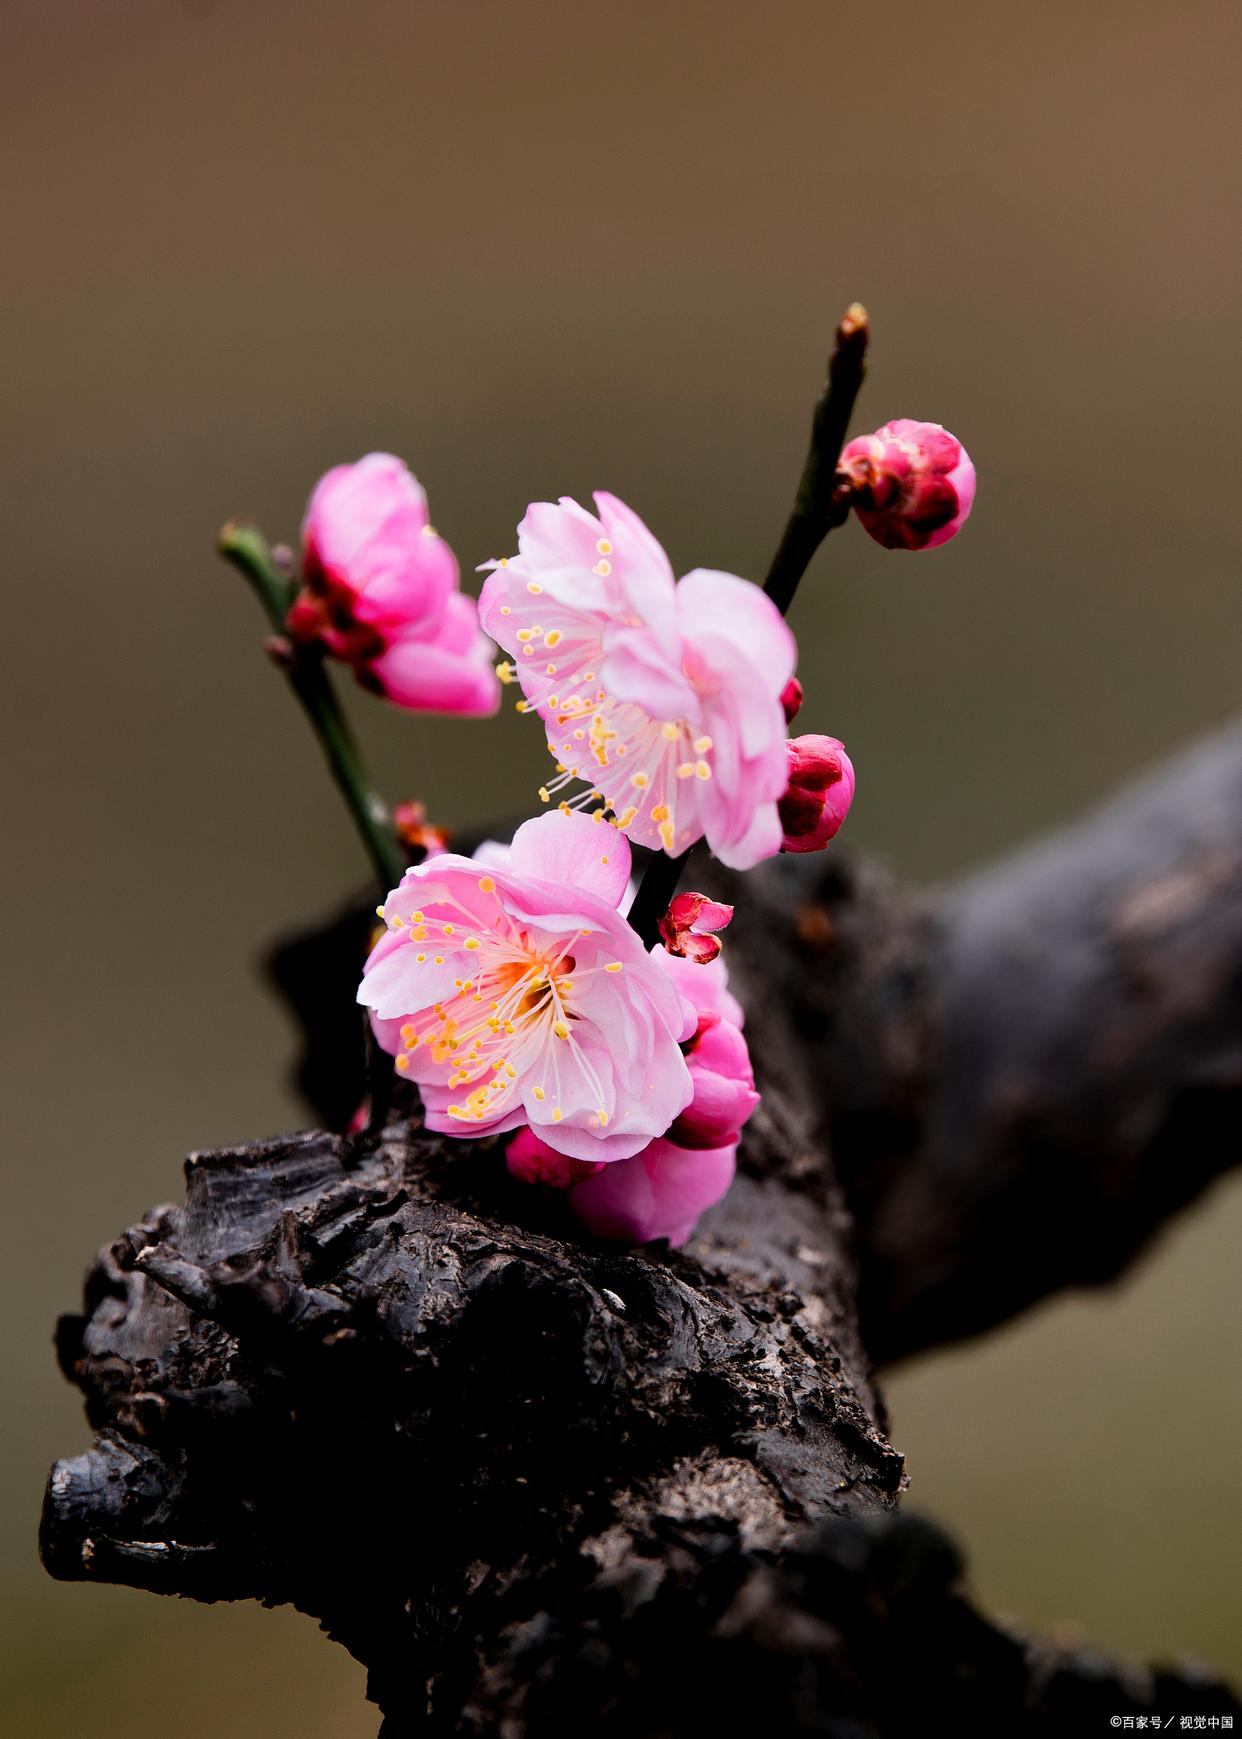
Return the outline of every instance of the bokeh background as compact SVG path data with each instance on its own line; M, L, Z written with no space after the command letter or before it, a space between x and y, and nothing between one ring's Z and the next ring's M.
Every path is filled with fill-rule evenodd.
M1241 348L1237 86L1242 17L1233 1L850 6L809 0L4 0L0 7L0 140L6 266L0 291L7 833L0 918L10 995L4 1057L4 1477L0 1485L0 1727L17 1735L350 1738L375 1732L358 1667L296 1614L192 1607L126 1591L53 1585L35 1561L35 1525L48 1463L88 1440L79 1403L53 1367L51 1323L76 1302L87 1257L154 1201L178 1195L183 1152L295 1125L302 1115L285 1081L292 1031L255 969L266 938L319 915L362 877L362 860L293 706L261 654L257 607L212 552L217 524L240 513L292 538L309 486L327 465L382 446L408 457L465 566L506 551L528 499L607 486L640 508L676 561L761 575L786 511L834 318L856 296L872 310L876 343L858 427L903 414L944 420L973 450L982 484L968 533L928 558L886 555L852 526L830 542L796 605L811 728L842 735L861 774L850 836L915 880L944 877L1063 819L1242 702L1236 403ZM1040 1625L1072 1620L1118 1650L1197 1652L1242 1674L1238 1587L1242 1191L1221 1186L1113 1293L1058 1301L986 1340L897 1373L889 1394L916 1501L961 1532L983 1600ZM543 774L539 731L511 715L474 727L417 722L358 695L355 715L383 785L461 826L512 810Z

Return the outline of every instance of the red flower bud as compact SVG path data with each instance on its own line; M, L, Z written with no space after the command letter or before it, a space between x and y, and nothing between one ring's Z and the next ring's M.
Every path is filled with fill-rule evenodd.
M796 677L791 677L780 697L785 716L786 724L790 724L800 710L803 703L804 694L803 685Z
M722 945L714 933L724 929L733 917L733 906L711 901L700 892L683 892L675 897L659 922L659 931L665 947L670 954L689 959L698 964L706 964L715 959Z
M837 472L838 490L843 490L869 535L886 548L911 550L932 549L954 537L971 512L976 486L975 467L959 441L939 424L899 418L870 435L856 438L843 449Z
M782 851L796 853L821 850L837 834L848 813L855 792L855 776L852 764L840 740L822 735L807 735L788 741L789 785L778 806L784 837Z
M603 1163L576 1159L554 1150L539 1138L529 1126L523 1126L517 1132L506 1149L506 1165L511 1175L520 1182L566 1190L604 1169Z

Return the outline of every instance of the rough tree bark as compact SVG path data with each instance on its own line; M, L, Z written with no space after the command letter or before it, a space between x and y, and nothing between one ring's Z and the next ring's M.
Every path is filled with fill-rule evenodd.
M60 1323L60 1360L85 1393L95 1444L52 1470L42 1542L51 1573L192 1595L294 1602L366 1663L385 1732L653 1735L737 1732L904 1736L935 1715L952 1730L995 1734L1096 1728L1116 1713L1238 1713L1229 1690L1192 1668L1152 1672L1013 1634L972 1609L950 1543L897 1512L904 1466L888 1435L871 1363L977 1330L1065 1283L1107 1279L1236 1153L1242 1072L1242 729L1234 729L1069 834L944 894L906 899L866 865L781 862L749 877L730 945L765 1100L746 1134L739 1182L683 1253L587 1245L565 1223L562 1204L508 1181L496 1145L449 1143L413 1128L399 1102L378 1138L299 1135L190 1159L186 1206L160 1208L101 1254L88 1279L84 1312ZM309 1075L335 1115L352 1109L351 1034L322 1023L353 985L360 917L280 960L311 1022Z

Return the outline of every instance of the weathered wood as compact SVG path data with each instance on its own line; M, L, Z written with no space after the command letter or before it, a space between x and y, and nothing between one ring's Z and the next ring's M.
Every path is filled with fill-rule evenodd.
M912 899L842 857L775 864L748 878L730 946L765 1102L745 1134L740 1180L684 1252L624 1250L585 1242L560 1201L509 1181L496 1143L456 1143L418 1131L399 1099L380 1138L297 1135L191 1160L186 1206L160 1208L103 1253L88 1279L84 1313L61 1322L60 1359L85 1394L95 1445L53 1471L44 1515L43 1554L51 1572L197 1596L295 1602L366 1663L388 1733L679 1735L742 1730L896 1738L933 1714L961 1732L1051 1732L1132 1712L1236 1713L1229 1691L1189 1669L1157 1676L997 1630L963 1599L957 1558L943 1538L893 1514L904 1481L870 1363L983 1327L1059 1286L1115 1274L1172 1211L1236 1156L1242 1077L1242 730L1234 730L1067 835L948 893ZM313 1031L307 1082L342 1121L361 1092L360 1049L347 1001L365 922L349 914L329 940L281 956Z

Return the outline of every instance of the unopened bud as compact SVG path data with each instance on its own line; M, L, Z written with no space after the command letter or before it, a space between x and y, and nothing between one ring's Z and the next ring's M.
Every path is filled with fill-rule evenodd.
M577 1159L559 1152L542 1141L529 1126L524 1126L515 1134L506 1151L506 1165L511 1175L519 1181L564 1190L604 1169L603 1163Z
M400 843L410 855L409 863L416 864L448 852L452 837L447 831L428 822L424 805L414 799L396 805L392 813L392 821Z
M780 699L784 713L786 724L791 724L802 707L804 695L803 684L795 677L791 677L782 692Z
M843 449L837 472L838 490L845 493L868 534L886 548L913 550L932 549L954 537L971 512L976 486L976 471L962 444L939 424L899 418L870 435L856 438Z
M847 815L855 792L855 776L852 764L840 740L820 735L807 735L788 741L789 786L777 805L784 835L782 850L789 853L802 853L820 850L837 834Z

